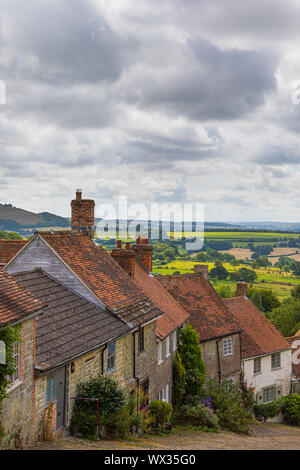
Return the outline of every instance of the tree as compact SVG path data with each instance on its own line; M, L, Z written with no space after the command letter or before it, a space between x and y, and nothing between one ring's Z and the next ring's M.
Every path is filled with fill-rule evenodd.
M179 409L184 400L185 394L185 382L186 372L183 366L181 357L177 349L176 351L174 360L173 371L173 379L172 400L174 409Z
M247 295L250 299L261 311L265 313L270 312L274 309L280 306L280 302L278 298L273 292L272 290L266 289L257 289L248 287L247 291Z
M230 298L234 297L234 293L231 291L230 286L226 285L221 285L221 286L216 288L216 291L219 296L219 297L224 298Z
M241 269L230 274L230 276L231 280L236 281L244 281L250 283L254 281L256 279L257 275L255 271L250 269L245 268L241 268Z
M178 352L181 357L183 367L185 371L185 396L190 395L202 395L202 390L205 377L205 366L202 357L201 348L200 348L198 336L196 332L189 323L187 327L179 331L179 341Z
M215 267L211 269L209 273L209 277L213 279L214 278L221 280L225 280L229 276L229 272L224 267L220 261L215 263Z
M272 311L268 316L269 319L276 328L280 331L282 335L286 337L290 336L294 336L300 328L300 300L294 297L290 298L284 299L280 306Z

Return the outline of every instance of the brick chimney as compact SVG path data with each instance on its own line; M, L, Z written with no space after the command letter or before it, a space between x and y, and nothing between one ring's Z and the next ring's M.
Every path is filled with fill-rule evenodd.
M197 264L199 265L194 265L194 273L201 276L202 277L207 280L208 280L208 265L203 265Z
M82 199L82 190L77 188L76 193L76 199L71 201L71 221L72 229L77 230L81 230L91 238L94 238L94 213L95 201L88 199Z
M148 239L146 238L142 238L142 240L139 236L136 240L136 244L132 246L132 248L135 252L138 259L144 266L146 268L148 272L152 272L152 258L153 246L148 243Z
M111 251L111 255L114 259L130 276L133 280L134 276L135 260L136 255L135 251L131 249L130 243L126 243L125 245L125 249L122 249L122 244L121 240L117 240L117 248L115 248Z
M236 283L237 291L237 296L240 297L247 297L247 283L243 281L240 281Z

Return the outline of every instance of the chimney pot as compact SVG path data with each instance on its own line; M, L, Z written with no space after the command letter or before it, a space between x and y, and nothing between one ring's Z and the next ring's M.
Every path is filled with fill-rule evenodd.
M117 248L120 249L122 248L122 241L121 240L117 240Z
M142 244L148 244L148 238L143 238L142 240Z
M81 200L82 198L82 190L80 189L76 189L76 200Z
M126 250L130 250L131 249L131 245L130 242L126 242L125 247Z
M141 239L142 238L138 237L136 239L136 244L140 244L141 243Z

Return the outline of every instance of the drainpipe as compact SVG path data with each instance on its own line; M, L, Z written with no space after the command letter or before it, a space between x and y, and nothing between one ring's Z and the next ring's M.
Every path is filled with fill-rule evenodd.
M222 339L220 339L216 341L217 353L218 366L219 378L219 382L221 385L221 370L220 359L219 348L219 344L221 340Z
M103 376L104 372L104 353L107 348L107 343L103 349L102 348L101 355L101 373Z
M133 332L133 378L135 379L138 389L139 387L139 379L136 375L136 344L135 333L137 332ZM139 398L138 396L137 405L137 412L139 409Z

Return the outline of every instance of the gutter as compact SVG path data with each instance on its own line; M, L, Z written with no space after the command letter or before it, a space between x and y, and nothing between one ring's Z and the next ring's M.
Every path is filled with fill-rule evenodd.
M221 370L220 359L219 348L219 344L221 340L221 338L216 341L217 355L218 364L219 380L219 384L221 384Z

